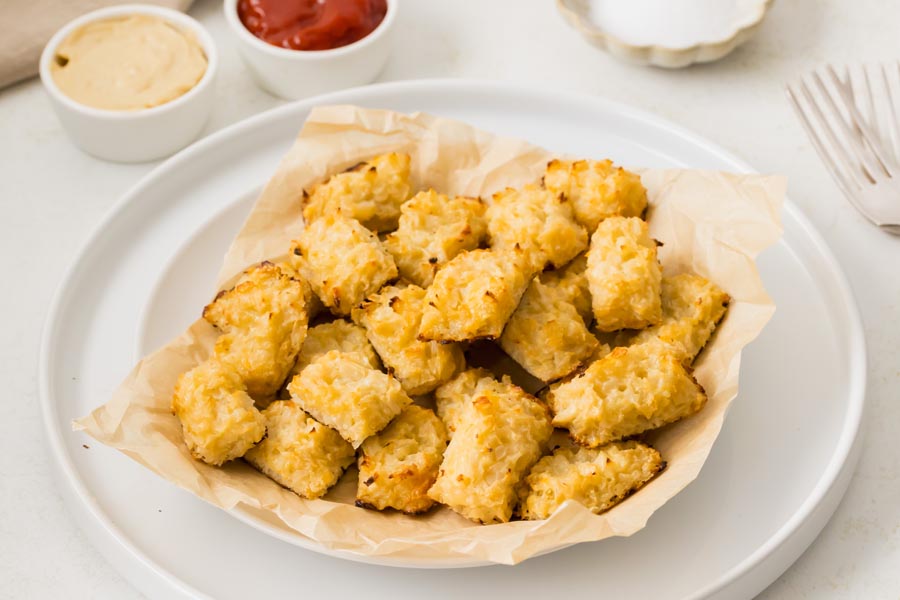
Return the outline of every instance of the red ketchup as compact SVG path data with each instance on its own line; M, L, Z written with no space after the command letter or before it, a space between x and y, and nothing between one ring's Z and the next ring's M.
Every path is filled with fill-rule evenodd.
M289 49L309 51L334 49L351 44L369 35L384 19L387 9L386 0L238 0L238 13L240 20L253 35L273 45Z

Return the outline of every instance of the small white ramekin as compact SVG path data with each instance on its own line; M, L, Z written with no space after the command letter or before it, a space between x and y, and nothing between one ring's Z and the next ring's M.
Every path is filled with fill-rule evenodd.
M211 36L196 20L180 12L155 6L134 4L109 7L88 13L68 23L53 36L45 47L40 59L40 78L56 113L64 128L74 143L86 152L102 159L118 162L144 162L166 157L186 146L198 136L209 117L214 101L214 82L218 66L218 54ZM131 111L119 111L93 108L79 103L65 95L57 86L52 76L51 67L57 47L74 31L87 23L135 14L144 14L158 17L194 35L202 47L207 59L207 69L198 83L182 96L155 107Z
M582 0L556 0L557 8L567 22L592 44L608 52L616 58L635 64L673 69L686 67L696 63L703 63L716 61L726 56L753 36L760 26L769 8L774 0L759 0L755 2L746 2L742 5L755 13L749 23L736 25L730 35L718 40L699 40L694 43L681 47L668 47L664 45L635 45L601 29L590 19L590 5Z
M254 36L239 19L237 8L238 0L224 0L225 17L237 42L238 49L245 63L261 87L272 94L287 99L296 99L345 88L367 84L374 80L382 70L390 54L392 36L398 8L398 0L386 0L387 11L383 20L369 35L349 45L329 50L305 51L282 48L270 44Z

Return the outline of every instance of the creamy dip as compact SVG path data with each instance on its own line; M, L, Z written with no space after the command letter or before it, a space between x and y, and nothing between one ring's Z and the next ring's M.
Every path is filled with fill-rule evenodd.
M126 111L155 107L180 97L196 85L207 70L207 59L199 42L190 34L155 16L137 14L125 17L108 19L87 24L74 31L57 47L51 69L54 82L64 94L77 102L93 108Z

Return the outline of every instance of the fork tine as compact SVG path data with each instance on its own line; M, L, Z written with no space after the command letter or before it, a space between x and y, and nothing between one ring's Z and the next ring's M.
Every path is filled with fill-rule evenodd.
M836 73L838 78L839 83L846 90L848 98L856 105L858 101L858 94L857 90L859 86L853 74L853 69L849 66L845 66L841 72L843 75ZM861 132L857 130L856 132L861 140ZM856 130L855 124L854 129Z
M880 131L879 118L878 111L876 106L875 99L876 95L873 90L871 80L869 74L869 70L866 65L860 65L859 68L862 73L861 80L868 102L868 118L867 122L874 131ZM863 134L861 126L857 126L862 136ZM855 108L859 106L855 103L851 103Z
M845 66L841 72L843 76L836 71L837 80L841 86L845 89L849 97L856 103L856 88L850 67Z
M865 140L866 145L862 144L851 132L843 118L836 119L850 141L857 156L865 167L873 181L880 171L888 176L892 175L889 166L892 162L884 153L877 135L872 130L855 105L848 97L833 68L829 64L825 70L831 77L838 96ZM829 92L818 72L814 72L813 77L836 114L840 115L840 110L833 96ZM871 101L872 93L867 84L866 92ZM867 77L864 82L868 83Z
M869 130L876 138L879 144L878 149L887 160L884 164L888 172L895 171L900 167L897 149L897 115L890 83L883 63L875 63L862 66L870 94L870 105L874 115L868 122Z
M803 127L806 131L817 153L838 186L855 208L865 215L866 211L862 207L857 197L858 185L841 170L832 156L827 150L825 144L800 103L794 86L788 85L786 89L788 98ZM825 125L826 132L828 130L827 125Z
M821 101L814 107L823 112L821 119L826 119L834 128L836 137L840 137L845 145L853 156L853 164L857 165L868 182L874 183L883 170L878 163L877 159L866 146L864 134L865 119L853 103L846 96L836 73L826 67L832 86L827 85L818 69L810 73L812 85ZM860 83L858 89L866 99L869 94L864 85ZM851 74L855 72L851 68L848 80L860 82L859 77ZM837 87L837 101L832 89Z
M889 122L887 127L888 135L895 161L900 162L900 122L897 115L894 96L889 78L887 66L882 63L880 70L886 94L888 109L888 118Z
M872 98L860 75L860 71L853 65L844 66L843 72L844 74L843 78L836 70L831 82L836 80L843 84L843 88L846 90L848 99L854 106L863 107L868 111ZM851 120L851 127L857 138L862 142L864 139L861 130L858 125L854 123L849 111L846 111L845 117ZM869 115L865 115L867 119Z
M809 86L805 80L800 79L800 91L813 115L819 123L824 134L835 157L834 164L845 166L845 175L859 188L865 184L871 182L871 177L867 175L864 168L859 168L859 163L847 149L846 144L839 140L829 120L825 115L813 96ZM845 128L847 124L842 122Z
M892 171L890 161L897 165L896 156L893 145L893 122L895 118L890 89L881 64L865 64L861 66L869 98L870 117L867 122L870 131L876 138L879 147L872 152L880 150L885 160L885 167L888 172ZM858 108L859 104L853 103Z

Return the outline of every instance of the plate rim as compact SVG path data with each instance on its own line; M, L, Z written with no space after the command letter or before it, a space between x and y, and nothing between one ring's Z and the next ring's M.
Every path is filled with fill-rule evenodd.
M55 464L58 481L68 499L72 493L102 529L135 560L184 594L202 597L203 593L162 567L134 544L124 531L112 522L93 497L66 450L56 408L50 396L52 344L65 298L83 263L105 230L144 189L182 163L227 139L287 114L305 112L320 104L362 102L381 93L427 93L438 89L458 94L488 93L492 94L517 93L539 99L580 103L626 116L684 139L732 164L736 171L750 173L758 172L745 161L707 138L656 114L599 96L578 92L541 89L537 86L471 79L424 79L412 81L388 82L342 90L286 104L243 119L212 133L157 165L116 200L88 235L67 267L52 297L42 331L38 362L38 399L48 451ZM834 279L836 298L847 317L848 375L847 414L833 453L811 492L786 522L756 550L697 593L695 597L705 597L721 591L757 567L791 538L819 507L845 467L860 436L866 396L867 351L862 321L854 294L844 271L818 230L796 205L787 198L784 209L799 226ZM346 554L334 554L328 549L317 545L307 548L327 555L349 558Z

